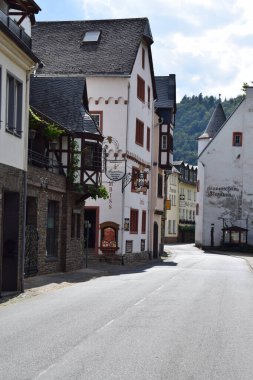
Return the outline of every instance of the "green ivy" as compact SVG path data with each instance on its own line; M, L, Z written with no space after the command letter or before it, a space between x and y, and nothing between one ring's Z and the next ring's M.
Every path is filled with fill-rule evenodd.
M98 186L95 186L89 185L88 188L88 193L89 193L91 198L96 200L98 198L107 199L109 198L109 194L107 190L104 185L96 187Z
M78 143L73 138L70 143L71 155L70 168L69 166L67 177L72 184L74 184L76 181L78 177L78 173L80 164L80 155Z
M51 141L57 138L62 135L65 132L54 123L50 123L44 120L40 117L30 108L29 111L29 128L37 130L37 129L41 128L42 132L42 133L47 139L47 140Z

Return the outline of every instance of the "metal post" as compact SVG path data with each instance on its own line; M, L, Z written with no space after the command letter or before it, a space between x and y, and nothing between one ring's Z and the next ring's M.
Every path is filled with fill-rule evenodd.
M87 220L85 220L84 223L84 225L86 229L86 242L85 259L85 265L87 269L88 266L88 253L89 237L89 230L91 227L91 223Z
M211 224L211 247L215 246L214 245L214 224Z

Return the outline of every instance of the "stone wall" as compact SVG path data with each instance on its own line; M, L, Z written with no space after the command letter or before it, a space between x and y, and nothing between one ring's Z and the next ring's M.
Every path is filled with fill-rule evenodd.
M127 253L124 256L124 264L128 264L136 262L140 262L142 261L144 262L149 260L150 258L150 256L148 252L146 251L141 252Z
M2 271L2 265L3 243L2 239L3 237L2 233L3 229L3 210L4 192L14 192L19 193L19 230L18 253L18 260L17 283L17 290L20 291L21 289L23 272L22 271L22 258L23 232L24 198L23 199L24 191L24 171L6 165L0 164L0 294L2 281L1 275Z
M70 192L66 187L66 178L62 175L56 174L29 165L28 178L28 197L35 197L37 205L37 215L34 221L34 216L30 216L37 228L39 236L38 246L38 274L51 273L61 271L69 271L78 269L82 267L84 262L83 243L83 203L77 203L82 194ZM48 257L46 250L47 232L48 201L54 201L58 203L57 228L57 254L53 257ZM72 214L73 210L80 210L80 237L71 235Z

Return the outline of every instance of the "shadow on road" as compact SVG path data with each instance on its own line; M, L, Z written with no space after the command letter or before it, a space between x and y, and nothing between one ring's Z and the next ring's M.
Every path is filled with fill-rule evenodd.
M15 294L2 295L0 299L0 304L16 298L21 298L40 294L59 289L79 283L86 282L100 277L109 276L117 276L135 273L142 273L154 267L176 267L178 264L168 258L168 255L164 255L164 257L146 262L139 262L131 264L122 265L103 263L99 263L88 266L88 268L84 268L73 272L62 272L37 276L26 278L24 282L25 286L25 293L19 295Z

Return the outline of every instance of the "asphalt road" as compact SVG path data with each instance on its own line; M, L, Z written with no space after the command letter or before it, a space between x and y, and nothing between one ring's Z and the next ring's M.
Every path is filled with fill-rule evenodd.
M42 294L0 307L0 380L33 379L54 380L58 379L131 380L163 379L176 380L253 380L253 271L244 260L226 256L201 253L191 246L177 246L169 249L174 253L162 264L139 272L99 278Z

